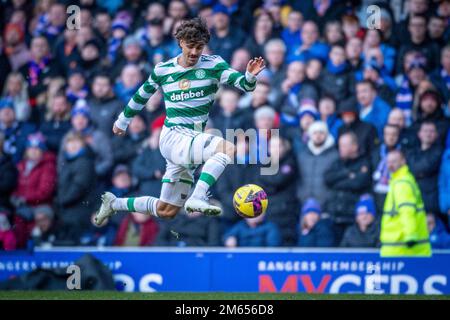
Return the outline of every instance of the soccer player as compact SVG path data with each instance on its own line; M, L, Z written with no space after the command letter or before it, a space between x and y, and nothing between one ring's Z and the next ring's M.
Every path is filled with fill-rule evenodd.
M234 70L219 56L202 54L203 49L210 39L210 35L206 25L201 19L196 18L182 23L176 31L175 36L182 50L180 55L167 61L157 64L149 77L134 95L113 125L114 134L121 136L125 134L127 128L133 117L142 110L150 97L158 88L162 89L166 108L166 117L159 141L160 152L167 161L166 171L162 179L163 183L159 199L151 196L124 198L117 198L111 193L107 192L102 195L102 204L95 218L96 225L100 225L117 211L138 212L164 218L173 218L183 206L187 212L200 212L206 215L213 216L221 214L221 208L209 204L207 194L208 190L217 180L227 165L231 163L235 153L235 145L222 138L203 132L208 118L209 110L213 103L215 94L221 84L228 84L246 92L253 91L256 85L256 77L265 67L264 59L260 57L251 59L248 63L245 75ZM198 165L204 163L200 177L190 197L188 196L194 181L193 173Z

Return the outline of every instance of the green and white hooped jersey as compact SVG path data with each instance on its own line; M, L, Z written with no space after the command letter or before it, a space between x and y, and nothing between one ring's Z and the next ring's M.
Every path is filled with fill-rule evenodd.
M220 84L227 84L245 91L253 91L256 85L256 78L248 72L244 75L233 69L220 57L216 55L201 55L196 65L189 68L184 68L177 63L178 57L157 64L149 77L134 95L116 121L116 125L121 129L125 130L134 115L141 111L151 96L158 88L162 88L166 110L165 126L169 127L176 126L181 126L196 130L204 130L207 121L210 108L214 102L214 98Z

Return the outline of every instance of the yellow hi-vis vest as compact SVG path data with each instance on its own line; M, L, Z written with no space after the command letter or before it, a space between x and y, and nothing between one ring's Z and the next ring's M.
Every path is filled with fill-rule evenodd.
M407 165L404 165L391 175L389 186L389 191L386 198L381 223L381 232L380 236L382 257L407 256L431 256L431 246L429 240L429 235L425 210L420 190L416 182ZM405 244L409 241L416 241L416 245L409 247Z

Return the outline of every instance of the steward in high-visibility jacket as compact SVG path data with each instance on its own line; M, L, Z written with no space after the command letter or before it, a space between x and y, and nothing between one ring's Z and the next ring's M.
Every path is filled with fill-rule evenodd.
M385 201L381 225L381 232L380 236L382 257L407 256L432 256L431 247L429 239L429 234L427 226L427 220L421 193L414 177L409 170L408 166L404 164L396 171L391 173L389 185L389 190Z

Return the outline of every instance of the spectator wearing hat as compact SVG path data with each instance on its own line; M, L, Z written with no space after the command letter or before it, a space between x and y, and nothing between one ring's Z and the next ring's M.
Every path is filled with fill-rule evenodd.
M122 42L129 32L130 31L131 17L127 11L121 11L116 14L111 26L112 31L108 43L108 49L107 56L110 64L114 65Z
M105 183L108 175L113 165L113 155L110 138L101 131L93 127L91 120L91 111L85 100L78 100L71 113L71 119L72 131L81 134L84 138L87 144L95 155L95 172L99 179L99 182ZM59 158L63 157L63 152L60 151Z
M298 238L298 247L334 247L336 243L333 228L330 219L326 218L322 218L322 212L320 204L313 198L308 198L303 205L301 209L300 222L298 227L299 231Z
M374 200L370 195L363 195L356 205L355 212L355 223L347 228L340 243L340 247L370 248L374 248L379 246L379 235L380 231L379 224L376 217L376 212Z
M18 173L15 165L11 157L3 151L4 149L4 135L0 131L0 207L3 207L9 209L13 208L10 202L10 196L15 189L17 183L17 179Z
M359 150L360 154L368 156L372 153L375 148L379 143L379 140L376 128L370 123L360 120L359 115L359 111L357 106L358 102L355 98L350 98L342 102L339 106L339 113L344 124L338 129L338 138L345 133L351 132L355 134L358 140Z
M378 137L381 138L383 134L383 128L387 121L388 115L391 109L389 105L383 100L379 97L374 83L369 80L365 80L360 82L356 84L356 95L358 103L359 111L359 116L362 121L370 123L376 128L378 133Z
M39 247L44 247L48 248L58 244L57 239L58 235L55 223L55 216L54 211L51 206L47 205L40 205L33 208L34 214L34 226L31 232L31 237L34 246Z
M116 79L120 75L121 71L125 66L129 64L133 64L139 67L141 71L147 74L151 72L151 68L147 57L145 52L142 48L142 45L139 39L135 35L130 35L125 38L122 44L122 52L117 58L112 70L112 79Z
M35 131L35 126L29 123L21 122L17 121L12 99L4 98L0 100L0 133L2 133L4 137L3 146L3 151L13 157L13 162L17 163L21 160L25 147L28 135Z
M446 118L442 107L442 99L438 91L432 90L426 90L419 98L419 102L418 106L417 115L412 127L415 132L418 132L420 127L423 122L433 122L436 126L438 134L438 139L441 146L445 146L445 141L450 125L449 119Z
M86 99L88 95L88 88L86 84L86 79L84 75L83 69L79 68L74 68L69 70L68 75L68 85L66 90L66 94L69 102L74 105L78 99Z
M60 148L61 142L65 134L71 129L70 116L71 115L70 110L71 107L64 92L61 91L56 93L48 103L48 110L40 126L39 131L46 137L46 144L49 150L57 154Z
M151 125L151 135L144 142L142 146L138 151L136 157L132 162L131 168L133 176L138 179L138 188L140 194L157 194L161 188L161 180L164 173L166 163L159 150L159 140L165 117L164 115L154 119Z
M213 28L211 32L211 39L208 45L214 55L215 54L220 55L225 61L230 62L233 51L240 47L245 41L245 36L242 30L237 26L233 26L232 33L230 27L230 19L228 11L226 7L220 4L216 4L213 8Z
M346 59L345 48L339 45L333 45L328 55L327 62L318 80L321 92L334 98L339 103L353 94L354 80L354 76L349 72L349 68Z
M444 101L450 100L450 45L446 45L441 51L440 66L433 71L430 75L430 79L431 81L442 95L444 97Z
M310 126L308 130L308 134L310 138L305 148L300 149L299 153L296 154L297 160L297 166L299 169L299 176L297 188L297 196L303 204L309 198L315 198L322 207L329 196L330 190L325 183L324 176L325 171L338 159L338 153L335 147L335 143L334 138L330 135L326 123L319 121L315 121Z
M78 245L82 233L88 229L90 222L90 218L95 209L95 198L94 189L96 185L96 179L94 155L81 134L77 132L69 132L63 139L61 151L58 161L58 181L56 203L57 207L58 231L61 231L60 240L65 242L68 245Z
M276 224L280 231L282 240L281 243L282 246L293 246L296 242L296 228L298 216L292 209L299 206L296 198L292 196L295 192L298 174L298 170L296 160L288 140L278 136L272 136L269 142L268 151L270 158L270 165L273 169L276 165L278 169L275 174L269 175L259 175L258 184L265 190L271 202L271 207L270 214L267 215L267 220Z
M430 237L430 241L432 249L450 249L450 235L447 231L445 226L441 219L436 215L428 212L427 217L427 224Z
M31 59L31 55L30 51L27 46L25 40L25 31L22 26L18 23L13 23L9 22L5 27L4 32L4 51L9 62L9 64L5 65L9 68L5 69L1 69L6 71L5 76L9 73L10 70L17 71Z
M321 120L326 123L330 134L336 141L338 134L338 130L343 124L343 123L338 114L336 108L336 103L334 99L330 96L325 95L319 100L318 107L319 111Z
M30 107L26 81L21 74L17 72L14 72L9 74L7 78L5 87L3 91L3 96L8 99L12 100L16 115L16 118L18 121L25 122L29 120L31 113L31 107Z
M17 241L7 214L7 213L2 210L0 212L0 252L3 251L12 251L16 249L17 245Z
M339 242L346 227L353 223L353 214L355 206L361 195L370 191L372 181L371 178L371 165L369 159L360 153L359 149L358 140L355 134L350 132L340 135L338 143L339 158L325 171L324 178L326 184L330 191L329 196L325 203L325 211L330 214L334 221L338 242Z
M28 136L26 147L23 159L17 165L19 175L17 187L13 194L14 197L21 198L28 206L34 206L44 204L52 204L57 179L56 166L56 158L54 153L48 151L45 142L45 137L39 132Z
M124 164L131 165L132 161L137 157L138 151L141 147L144 141L148 137L147 130L147 126L145 118L142 114L134 116L128 128L128 134L124 136L113 136L111 142L113 153L114 163L120 163Z
M320 119L320 115L316 108L315 101L309 98L305 98L300 101L300 106L299 111L297 115L298 122L298 127L286 129L283 134L287 136L292 142L294 151L297 155L301 149L305 147L309 140L308 130L311 124L315 121Z
M90 81L91 83L93 76L103 70L104 66L101 57L101 49L100 45L97 40L92 39L85 42L81 49L80 56L79 67L84 70L84 74L89 83Z
M281 235L277 225L267 220L266 216L270 214L270 208L267 213L262 214L255 218L246 218L237 223L228 231L224 234L223 239L224 245L229 248L242 247L276 247L281 245Z
M419 145L409 150L406 154L407 163L411 172L414 176L418 184L427 212L438 213L440 212L438 195L438 179L441 160L443 149L439 141L437 128L435 123L430 121L423 121L417 134L419 141Z
M198 212L191 214L187 214L184 210L173 219L171 220L160 221L159 226L159 230L155 244L157 246L165 246L188 247L194 246L201 247L206 247L211 246L216 247L221 245L220 232L218 219L213 217L207 217ZM177 235L173 234L172 230L176 231Z

